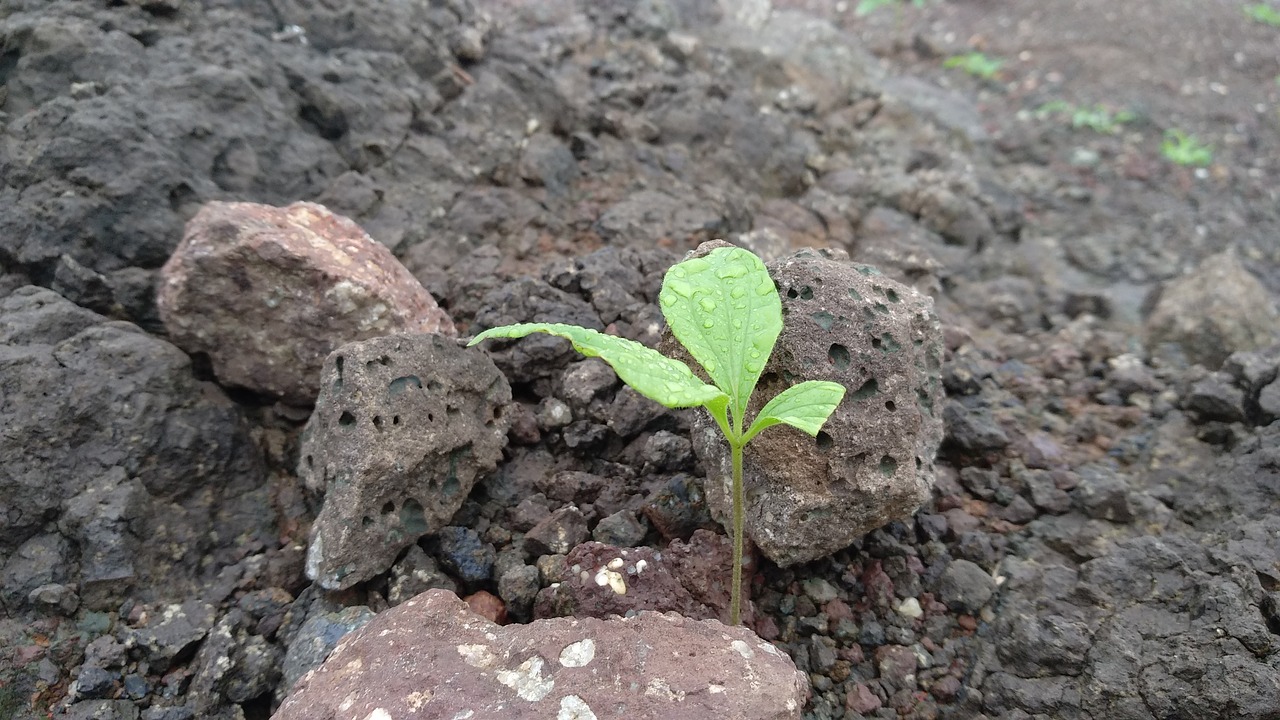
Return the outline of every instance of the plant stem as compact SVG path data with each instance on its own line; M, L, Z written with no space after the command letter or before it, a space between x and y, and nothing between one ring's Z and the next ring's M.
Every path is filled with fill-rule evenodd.
M742 583L744 518L743 465L743 446L738 442L730 441L733 470L732 482L733 526L733 540L734 544L731 594L730 625L739 625L741 620Z

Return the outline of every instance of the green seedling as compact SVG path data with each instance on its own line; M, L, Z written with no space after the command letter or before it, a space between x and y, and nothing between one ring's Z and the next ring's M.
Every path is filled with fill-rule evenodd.
M1190 135L1179 129L1171 129L1166 131L1165 136L1161 144L1161 152L1164 157L1175 164L1190 167L1205 167L1211 164L1213 160L1213 149L1210 145L1203 143L1194 135Z
M1128 110L1112 111L1100 104L1089 106L1076 106L1062 100L1053 100L1042 105L1034 111L1037 116L1043 118L1053 115L1069 115L1072 128L1077 129L1085 128L1101 134L1116 134L1122 126L1137 119L1136 114Z
M1244 6L1243 9L1247 17L1256 22L1278 28L1280 28L1280 11L1266 3L1257 3Z
M806 381L787 388L765 404L748 426L745 421L749 401L783 327L780 294L759 257L741 248L720 247L703 256L676 264L666 272L658 300L672 334L698 363L714 384L705 383L683 362L668 357L637 342L572 325L545 323L527 323L489 329L474 337L469 346L491 338L519 338L538 332L566 338L581 355L600 358L612 367L621 380L642 395L669 408L705 406L729 444L732 462L733 560L730 623L740 623L743 546L743 454L745 446L764 429L784 423L815 437L846 393L841 384L825 381Z
M860 0L854 11L855 15L860 17L868 15L881 8L892 6L896 8L900 11L909 1L912 6L919 8L926 6L927 0Z
M953 56L944 61L943 66L950 69L959 69L972 76L986 80L993 79L1004 64L1004 60L999 58L991 58L980 52L976 51Z

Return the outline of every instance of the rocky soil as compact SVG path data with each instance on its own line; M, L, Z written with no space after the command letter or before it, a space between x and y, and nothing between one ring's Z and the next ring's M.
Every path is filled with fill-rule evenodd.
M394 255L432 297L398 279L394 293L460 336L515 321L571 322L657 345L663 333L656 295L665 269L702 241L722 237L774 261L802 248L833 248L932 298L941 326L941 443L924 505L827 556L782 567L762 555L751 559L748 628L795 664L800 684L765 651L737 654L807 700L797 709L754 707L762 718L1280 718L1280 85L1280 34L1224 1L1026 3L960 0L857 16L846 2L769 1L246 3L234 0L0 1L0 604L0 718L270 718L293 687L352 682L331 667L309 677L345 634L432 612L509 649L537 645L522 624L573 615L546 625L578 649L625 628L586 618L634 614L631 627L678 627L678 646L724 654L705 621L724 617L729 556L695 412L665 410L624 387L609 368L547 338L464 351L440 336L376 338L314 320L271 323L259 276L218 264L175 311L157 303L163 269L205 202L319 203L353 220ZM1160 156L1168 129L1191 131L1215 146L1207 168L1181 167ZM1135 111L1132 121L1095 133L1052 101ZM975 48L1007 62L987 80L941 67L945 58ZM423 400L402 415L359 389L362 383L420 390ZM403 436L395 454L371 452L363 411ZM605 701L576 685L570 713ZM646 592L610 592L649 568ZM351 505L324 504L326 491L341 481ZM367 300L324 296L338 314ZM691 620L663 624L649 610L675 610ZM416 528L389 551L388 529ZM434 588L465 597L475 617ZM590 662L570 652L561 669Z

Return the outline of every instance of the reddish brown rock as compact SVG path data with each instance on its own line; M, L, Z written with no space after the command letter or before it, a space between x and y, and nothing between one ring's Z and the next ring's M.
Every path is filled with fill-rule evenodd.
M464 600L472 612L490 621L501 625L507 622L507 613L506 606L502 599L486 591L481 590L468 596Z
M544 618L566 616L603 618L645 610L661 612L673 611L690 618L728 620L730 599L729 587L732 563L732 544L729 538L704 530L697 530L687 543L677 539L661 552L647 547L621 548L597 542L585 542L575 547L565 558L567 570L563 581L540 591L535 606L535 616ZM754 621L749 601L744 609L743 622L749 625ZM748 555L745 572L749 578L752 569Z
M163 268L157 306L172 341L190 353L206 353L221 383L248 388L296 404L310 404L316 399L321 365L328 354L343 343L399 333L436 333L455 336L452 321L431 296L385 247L372 239L355 223L317 204L302 202L279 208L253 203L209 202L188 222L182 242Z
M785 655L744 628L650 612L612 620L564 618L500 627L472 613L464 603L448 591L432 590L379 615L362 628L346 637L321 668L304 676L274 716L275 720L397 718L627 718L636 719L720 717L746 720L799 718L808 692L808 681Z

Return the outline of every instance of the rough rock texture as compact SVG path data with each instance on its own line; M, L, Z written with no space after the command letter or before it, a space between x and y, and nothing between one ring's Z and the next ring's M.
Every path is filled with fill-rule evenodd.
M306 574L327 589L345 588L388 569L402 549L444 526L461 505L479 475L494 468L506 443L508 424L505 412L512 395L506 380L482 350L459 348L455 341L436 334L391 336L343 345L325 360L321 393L303 434L298 472L310 490L325 492L325 503L312 528Z
M628 616L637 611L676 612L689 618L728 620L732 555L732 544L729 538L698 529L687 542L677 539L661 552L648 547L622 548L589 541L578 546L564 558L564 580L538 593L535 617L593 617ZM751 623L752 614L748 604L743 622ZM751 573L750 557L746 561L746 572Z
M221 383L248 388L303 406L314 401L318 388L320 366L326 356L341 343L398 333L426 333L455 334L452 322L430 295L384 246L373 240L356 223L317 204L302 202L279 208L252 203L209 202L187 224L182 242L162 270L158 301L159 312L174 342L189 352L207 354Z
M770 428L752 441L745 452L746 531L762 553L783 567L812 560L842 548L877 527L911 514L926 500L933 481L935 455L942 439L941 331L930 299L864 265L855 265L811 250L769 264L782 298L785 325L748 409L750 418L771 398L791 384L812 379L834 380L847 386L847 395L815 439L789 427ZM726 522L731 515L729 452L713 422L699 413L694 422L694 446L710 475L724 482L708 482L707 497L714 516Z
M500 627L472 613L465 603L446 591L432 590L380 615L344 640L321 669L304 678L274 716L278 720L324 717L347 718L461 717L484 718L663 718L718 717L751 719L799 718L809 684L788 658L747 630L675 615L644 612L628 619L560 619Z
M1257 350L1273 344L1280 335L1280 314L1270 294L1258 279L1245 269L1234 251L1229 250L1206 258L1191 274L1168 282L1146 322L1147 337L1152 346L1167 342L1178 344L1189 359L1216 371L1232 352Z
M0 300L0 461L0 558L4 558L2 601L13 613L27 604L30 592L49 582L71 585L90 609L115 608L131 588L144 597L178 599L202 586L200 557L212 549L211 529L260 539L272 534L261 459L239 411L216 387L193 378L189 358L170 343L145 334L132 324L110 320L78 307L49 290L27 286ZM221 554L213 562L228 562Z

